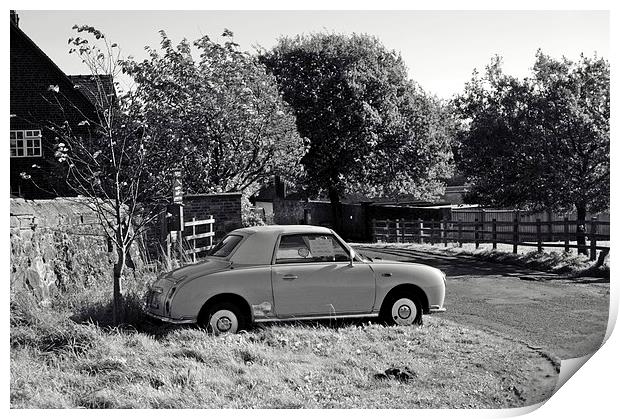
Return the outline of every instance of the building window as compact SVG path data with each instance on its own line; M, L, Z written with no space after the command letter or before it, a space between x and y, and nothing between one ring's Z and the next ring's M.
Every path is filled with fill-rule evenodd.
M41 138L41 130L10 130L10 145L11 157L42 157Z

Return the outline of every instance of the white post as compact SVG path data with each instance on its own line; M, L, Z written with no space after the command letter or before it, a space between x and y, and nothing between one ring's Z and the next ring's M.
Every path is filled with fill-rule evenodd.
M192 258L194 264L196 261L196 250L195 252L196 246L196 241L195 237L193 237L192 241L193 243L193 249ZM192 236L194 236L196 235L196 226L195 224L196 220L194 216L192 219Z
M213 246L213 237L211 234L209 238L210 242L210 248L214 247ZM213 233L213 226L214 222L211 222L210 225L210 230L209 228L210 233ZM213 216L211 215L209 219L212 220L213 220Z

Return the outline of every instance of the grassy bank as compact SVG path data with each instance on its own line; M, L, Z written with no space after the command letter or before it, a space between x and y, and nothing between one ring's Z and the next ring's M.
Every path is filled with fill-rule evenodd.
M525 267L536 270L550 272L576 278L587 277L603 278L609 280L610 274L609 255L605 258L604 262L590 261L587 256L555 251L547 252L527 251L523 246L517 254L512 253L512 246L499 244L497 250L483 246L476 250L474 243L464 243L462 248L455 245L448 246L407 243L379 243L365 244L361 243L354 246L359 247L408 249L443 255L456 256L462 255L475 257L479 259Z
M369 408L484 408L515 407L534 403L548 397L555 384L557 372L551 362L534 349L500 337L465 328L441 318L426 316L423 327L385 327L372 323L274 325L231 336L214 337L195 327L174 328L153 324L143 318L137 292L129 296L128 323L122 327L110 327L106 293L86 291L80 296L58 298L51 307L40 307L25 294L13 294L11 301L11 368L10 391L11 407L18 408ZM389 368L407 369L412 372L407 381L379 375Z

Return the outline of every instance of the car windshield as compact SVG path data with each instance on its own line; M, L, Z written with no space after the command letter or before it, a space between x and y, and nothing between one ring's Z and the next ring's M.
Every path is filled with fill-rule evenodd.
M229 256L232 251L236 246L242 239L243 237L239 235L228 235L225 237L210 250L208 251L207 256L221 257L225 257Z

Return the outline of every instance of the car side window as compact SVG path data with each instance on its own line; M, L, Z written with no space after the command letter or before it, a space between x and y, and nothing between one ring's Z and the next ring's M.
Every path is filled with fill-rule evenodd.
M207 253L208 256L223 257L229 256L232 251L236 246L244 237L237 235L227 235L211 249Z
M348 251L331 235L309 234L311 235L290 235L282 236L280 242L276 255L276 264L293 263L303 263L318 262L349 261Z

